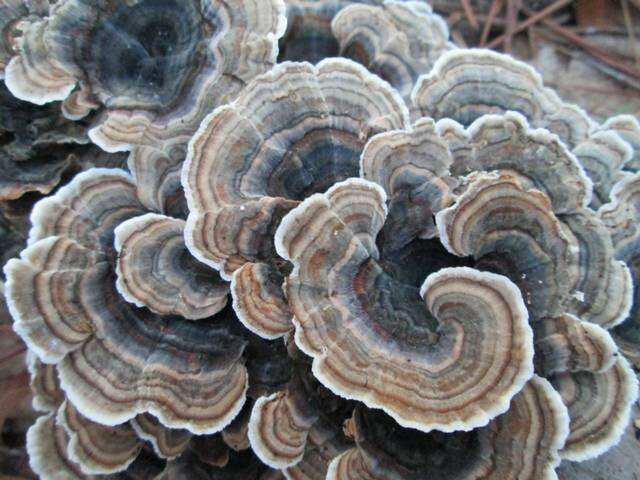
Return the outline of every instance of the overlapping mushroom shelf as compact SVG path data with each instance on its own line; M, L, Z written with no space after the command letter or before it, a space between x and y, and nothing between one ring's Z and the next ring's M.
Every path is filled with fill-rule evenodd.
M2 201L34 190L46 197L32 207L29 231L7 236L8 252L25 236L26 246L4 266L6 299L15 330L26 344L34 408L43 413L26 435L30 466L43 479L221 479L274 480L555 479L560 460L581 461L604 453L619 441L638 395L637 379L628 361L640 366L640 173L640 123L629 114L597 123L578 107L563 102L530 66L491 51L458 49L449 42L447 26L423 1L167 0L29 2L0 0L0 70L12 95L42 107L28 107L14 99L0 109L0 135L12 131L0 183ZM91 142L109 152L130 151L125 168L88 168L119 161L99 154Z

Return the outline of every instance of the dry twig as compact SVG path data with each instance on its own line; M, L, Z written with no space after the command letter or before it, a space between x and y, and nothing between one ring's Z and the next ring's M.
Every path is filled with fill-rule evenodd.
M524 21L516 25L511 32L508 32L494 39L485 46L488 48L494 48L506 41L509 35L511 36L524 30L530 26L536 23L569 4L574 0L557 0L557 1L543 9L531 15Z
M492 0L492 1L482 33L480 38L479 45L484 46L485 45L492 27L494 25L495 19L497 15L502 8L505 0Z
M541 21L545 26L554 32L568 40L573 44L580 48L593 57L596 58L604 64L631 77L636 80L640 80L640 70L627 64L626 62L614 59L606 50L583 39L581 36L550 19L544 17ZM532 16L537 13L524 6L521 8L526 15Z
M478 30L479 24L474 11L473 7L470 2L470 0L461 0L462 5L466 16L470 24L474 30Z

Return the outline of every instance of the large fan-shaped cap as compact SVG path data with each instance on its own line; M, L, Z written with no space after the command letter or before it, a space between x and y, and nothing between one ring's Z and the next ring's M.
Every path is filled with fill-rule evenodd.
M419 75L430 71L439 55L455 47L448 41L449 33L448 28L442 17L433 13L431 7L424 2L387 0L381 5L353 4L341 10L334 18L331 24L332 31L340 46L341 55L357 61L390 83L408 102L415 83Z
M287 277L286 292L294 314L296 344L313 359L313 374L328 388L342 396L363 401L370 407L383 408L402 425L425 430L466 430L485 424L496 415L505 411L512 396L517 393L532 374L532 338L525 306L517 288L504 277L467 268L444 269L429 276L420 289L396 280L377 263L376 237L386 218L384 191L375 184L358 178L335 184L326 194L317 194L309 198L283 219L276 235L276 247L280 255L294 263L294 271Z
M269 0L256 4L245 0L221 1L138 0L124 3L114 0L99 3L76 0L63 0L56 3L46 19L25 24L18 52L6 68L6 84L17 97L40 104L56 100L66 100L64 111L71 118L80 118L100 104L105 106L104 114L90 132L92 140L107 151L128 150L137 144L155 144L168 138L188 138L208 111L229 100L253 77L269 69L275 61L278 39L285 30L284 3L280 0Z
M413 430L399 428L387 417L377 412L357 409L348 427L358 445L334 459L330 465L326 480L415 480L422 479L447 480L472 479L499 480L507 478L516 478L523 480L557 479L555 469L560 463L559 450L564 443L568 432L568 416L559 396L545 379L534 376L512 401L508 412L492 421L488 426L473 431L446 435L437 433L427 434Z
M481 267L505 274L516 283L522 292L533 319L563 314L568 295L577 278L577 245L564 233L562 225L553 213L549 198L540 191L524 189L517 177L505 172L476 175L472 176L466 190L453 206L438 213L436 221L440 232L440 239L450 252L462 256L473 256Z
M430 73L420 77L412 94L413 105L422 115L437 119L449 118L468 126L482 115L515 111L524 115L534 127L543 127L557 134L571 148L586 139L595 126L585 112L573 105L563 103L553 91L543 85L540 75L530 66L507 55L480 49L456 49L441 56Z
M563 403L567 406L571 420L569 437L561 453L563 458L575 461L581 461L598 456L617 444L630 420L631 407L638 397L638 383L635 374L624 357L619 355L614 366L601 373L582 372L559 374L550 379L561 395Z
M183 172L183 183L189 204L190 212L186 232L187 247L202 261L221 270L227 276L248 261L259 261L273 256L273 233L283 215L300 201L313 193L323 191L337 181L357 175L359 159L364 144L370 136L381 131L405 126L408 118L406 108L396 92L387 84L354 62L343 59L328 59L315 67L307 63L284 63L254 81L234 103L218 109L206 119L190 144L189 153Z
M117 270L118 279L116 285L123 298L139 307L146 307L156 313L165 315L174 314L190 319L197 319L211 316L220 311L227 303L228 283L221 280L217 272L195 260L186 249L184 242L184 221L157 214L150 213L124 221L115 230L115 248L118 253Z
M217 322L207 325L170 317L161 317L128 304L116 291L114 230L117 225L143 212L130 177L121 170L94 169L78 175L71 183L37 205L32 214L33 227L30 233L30 246L6 266L7 294L16 329L31 349L45 362L57 364L62 388L70 401L85 417L109 425L120 424L144 412L152 413L166 426L204 433L220 430L233 419L244 403L247 384L247 373L241 359L245 341L233 332L234 319L222 312Z

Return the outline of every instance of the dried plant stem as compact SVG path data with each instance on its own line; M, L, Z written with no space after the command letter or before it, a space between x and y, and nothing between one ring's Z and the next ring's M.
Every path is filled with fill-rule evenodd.
M486 19L480 39L479 45L483 47L486 43L491 29L494 24L496 16L500 11L504 4L504 0L492 0L491 6Z
M507 0L506 25L506 32L504 35L504 40L503 40L505 52L510 52L512 45L512 40L519 13L521 8L521 0Z
M636 80L640 80L640 70L629 65L626 62L618 61L611 57L606 50L583 39L581 36L550 19L544 18L541 21L547 28L566 39L606 65L631 77ZM522 7L523 12L530 17L536 13L526 7Z
M558 0L542 10L531 15L524 21L516 25L510 34L513 35L522 31L534 24L547 17L553 13L571 3L574 0ZM495 48L507 39L507 34L504 34L494 39L485 46L488 48Z
M462 5L466 16L470 24L474 30L478 30L479 24L474 11L473 7L470 2L470 0L461 0Z
M624 18L626 28L628 33L630 46L635 58L636 66L640 66L640 51L636 40L634 27L633 22L632 14L629 5L628 0L621 0L621 2Z

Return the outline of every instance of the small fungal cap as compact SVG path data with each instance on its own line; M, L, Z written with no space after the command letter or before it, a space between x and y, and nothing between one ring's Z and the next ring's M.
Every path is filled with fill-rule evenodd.
M116 286L123 298L139 307L146 307L156 313L163 315L179 315L188 319L200 319L214 315L226 306L229 289L228 283L221 280L217 272L203 265L191 256L184 244L184 221L157 214L150 213L124 221L115 230L115 248L118 253Z

